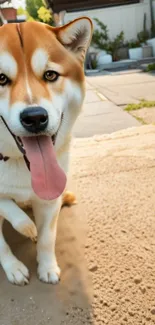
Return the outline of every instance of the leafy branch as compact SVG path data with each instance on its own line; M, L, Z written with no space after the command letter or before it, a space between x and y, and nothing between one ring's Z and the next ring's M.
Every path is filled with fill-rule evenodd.
M96 29L93 34L92 41L92 45L94 45L94 47L107 51L107 53L111 54L113 58L114 61L118 60L117 59L117 50L123 45L124 39L124 32L122 31L116 36L114 40L111 40L109 37L109 32L107 26L98 19L96 18L93 20L95 20L100 29Z

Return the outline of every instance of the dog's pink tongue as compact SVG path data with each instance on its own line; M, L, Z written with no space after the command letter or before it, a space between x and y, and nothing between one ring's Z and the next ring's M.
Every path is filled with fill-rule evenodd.
M66 177L63 171L57 163L56 156L53 144L51 138L47 136L40 136L36 137L23 137L22 140L24 147L26 151L26 155L30 163L30 167L32 184L33 189L37 196L45 200L51 200L55 199L61 195L65 188L66 184Z

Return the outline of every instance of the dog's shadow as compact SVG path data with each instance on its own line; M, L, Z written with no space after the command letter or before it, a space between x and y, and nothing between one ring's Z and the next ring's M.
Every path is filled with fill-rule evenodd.
M27 266L30 271L31 276L29 285L24 287L14 286L7 281L4 271L0 268L0 282L1 280L0 291L1 296L0 303L0 314L1 323L5 325L9 324L14 325L44 325L52 324L56 325L65 324L92 324L91 315L91 282L88 275L83 247L85 239L85 231L84 222L81 222L82 218L82 211L77 205L70 208L64 207L61 212L59 220L56 249L58 261L62 271L62 275L60 283L55 286L48 284L41 283L37 278L36 249L36 245L16 232L6 221L4 225L4 231L5 237L15 255ZM30 209L27 213L32 216Z

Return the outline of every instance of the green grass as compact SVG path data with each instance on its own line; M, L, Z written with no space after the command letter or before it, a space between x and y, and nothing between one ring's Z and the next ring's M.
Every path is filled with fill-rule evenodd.
M143 118L136 116L133 114L132 116L142 124L145 125L147 124Z
M141 109L145 107L146 108L150 108L155 107L155 101L147 101L143 99L143 101L142 99L139 103L135 104L129 104L125 107L125 111L129 111L128 112Z
M146 72L155 71L155 63L150 63L152 64L149 64L146 70Z

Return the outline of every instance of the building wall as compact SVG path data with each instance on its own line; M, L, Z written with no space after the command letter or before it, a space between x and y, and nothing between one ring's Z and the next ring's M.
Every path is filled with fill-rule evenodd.
M153 0L153 11L154 21L155 19L155 0Z
M12 20L16 19L17 11L15 8L1 8L2 15L3 15L6 20Z
M92 18L97 18L101 20L105 24L108 26L109 32L110 37L113 38L119 33L123 30L125 35L125 39L129 41L129 40L136 39L137 33L143 30L143 23L144 13L148 14L147 15L147 28L150 29L151 25L150 5L149 0L142 0L141 3L130 5L125 5L108 8L93 10L66 13L65 18L65 23L66 23L78 17L85 16ZM94 22L94 29L96 26L96 22L92 21Z

